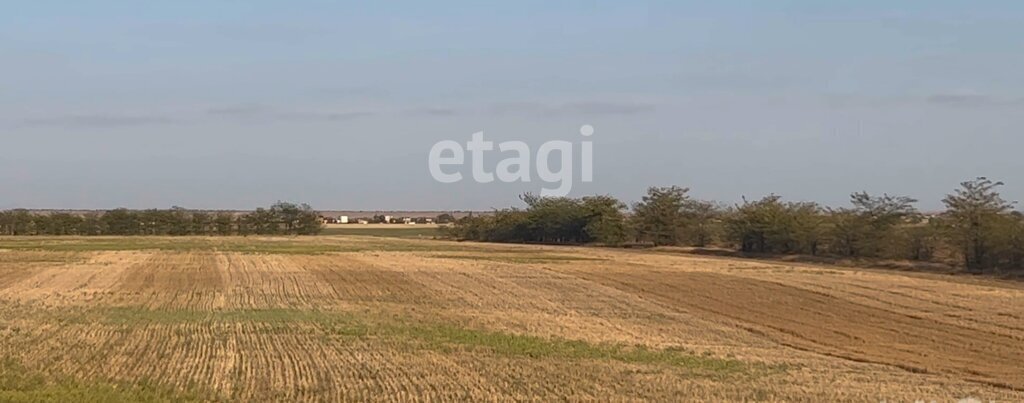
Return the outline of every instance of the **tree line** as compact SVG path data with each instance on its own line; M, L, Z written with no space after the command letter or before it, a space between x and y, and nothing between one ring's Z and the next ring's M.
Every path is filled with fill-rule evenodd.
M129 236L136 235L159 235L174 236L197 235L314 235L321 231L320 215L308 205L279 202L267 208L260 208L247 213L193 211L182 208L138 210L118 209L101 212L78 214L64 213L36 214L24 209L0 211L0 235L80 235L84 236L105 235Z
M787 201L775 194L730 205L695 199L689 195L689 189L675 186L650 188L640 201L630 206L610 196L594 196L579 198L543 198L528 194L521 197L527 207L500 209L491 214L464 217L446 230L455 239L497 242L624 245L633 244L660 246L729 247L741 252L767 254L797 254L955 263L973 273L1024 272L1024 216L997 192L1003 183L982 178L964 182L942 200L946 210L938 214L924 215L913 206L918 201L907 196L871 195L866 192L852 193L848 207L833 208L810 202Z

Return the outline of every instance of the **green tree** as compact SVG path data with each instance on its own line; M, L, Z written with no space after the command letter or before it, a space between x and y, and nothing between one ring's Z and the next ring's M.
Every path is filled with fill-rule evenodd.
M526 213L529 227L529 237L533 242L550 243L582 243L586 241L586 236L584 229L587 224L586 212L581 208L579 200L565 197L541 197L530 194L525 194L520 197L527 205Z
M514 208L495 210L490 216L482 217L477 217L469 221L471 225L467 234L474 237L470 239L493 242L543 242L542 236L536 234L537 228L526 211Z
M30 214L31 220L26 235L47 235L50 228L51 227L50 218L48 215L36 214Z
M104 223L100 215L96 213L86 213L81 216L81 221L78 226L77 231L78 235L85 235L90 236L101 235L107 233Z
M1012 204L1003 200L997 189L1004 183L994 182L982 176L974 180L962 182L960 187L943 199L946 209L943 215L949 230L950 240L962 255L965 268L971 273L982 273L994 267L996 262L992 255L992 247L996 242L997 229L1012 209Z
M101 219L103 226L106 230L108 235L137 235L141 234L141 224L136 213L124 208L111 210L102 215Z
M1014 211L1004 216L1000 222L1001 224L997 229L997 233L1000 269L1024 272L1024 216L1020 212Z
M276 216L272 211L262 208L257 208L256 210L245 215L245 226L252 234L263 235L275 235L280 234L280 226Z
M591 196L582 198L581 205L585 219L585 224L583 230L586 235L586 242L595 242L606 245L620 245L625 241L627 234L626 229L625 204L611 196Z
M80 216L67 213L53 213L48 218L48 224L43 232L47 235L74 235L78 233L78 228L83 220Z
M323 226L319 213L306 204L300 205L299 213L295 220L294 233L298 235L315 235L321 233Z
M529 193L521 196L521 200L528 206L524 209L510 208L498 210L487 216L468 216L458 220L451 227L444 230L447 235L455 239L497 242L517 242L540 243L575 244L595 242L608 245L618 245L625 239L626 227L623 203L609 196L593 196L580 199L563 197L555 198L537 196Z
M824 235L825 225L825 217L823 213L823 209L816 203L810 202L787 203L788 223L794 245L791 250L798 253L803 253L818 256Z
M738 206L727 216L725 224L728 238L743 252L769 253L798 253L817 254L823 225L822 209L816 203L806 202L783 202L779 195L769 195L757 201L751 202L744 199L744 203Z
M265 225L267 222L274 223L270 226L265 227L273 233L280 233L292 235L314 235L318 233L322 230L322 224L319 217L319 213L314 210L307 204L298 204L279 201L270 207L269 210L262 211L258 210L260 221Z
M214 222L213 224L214 217L209 214L209 213L201 211L196 211L191 213L191 234L196 235L210 235L214 233Z
M34 221L33 216L29 211L22 209L17 209L6 212L4 216L4 233L8 235L31 235L34 230Z
M685 218L684 226L685 230L684 234L691 246L704 247L712 243L715 239L720 229L719 223L721 214L721 208L716 203L700 200L691 199L683 204L683 214Z
M917 200L904 196L893 196L886 194L879 196L872 196L865 192L851 193L851 208L843 208L831 211L833 250L841 255L876 257L883 255L884 246L891 244L896 234L894 228L919 215L913 205Z
M459 240L486 240L492 231L492 218L484 216L475 216L471 214L455 221L453 225L444 230L449 237Z
M232 235L234 232L234 228L235 218L233 214L229 212L218 212L213 219L213 223L216 235L225 236Z
M687 218L684 209L687 204L691 201L687 193L689 189L676 186L669 187L651 187L641 201L634 206L634 227L640 240L651 242L656 246L669 245L676 245L680 243Z
M784 208L779 195L770 195L752 203L744 198L743 204L736 206L735 210L728 217L726 221L727 232L730 240L737 245L740 251L762 253L773 252L772 243L770 238L778 217Z
M908 259L918 261L927 261L933 259L940 245L942 231L940 225L941 220L919 218L898 227L894 231L895 235L892 244L896 250L889 254L899 259Z
M165 213L167 229L170 235L179 236L189 235L193 233L193 229L192 214L186 208L175 206Z

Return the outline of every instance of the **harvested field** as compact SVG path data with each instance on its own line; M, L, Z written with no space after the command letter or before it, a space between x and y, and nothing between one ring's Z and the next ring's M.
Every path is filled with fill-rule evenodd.
M462 243L367 236L327 236L300 238L0 238L0 401L77 400L226 400L261 401L570 399L574 400L949 401L967 397L1000 401L1024 401L1024 287L1017 283L966 277L798 265L623 250Z

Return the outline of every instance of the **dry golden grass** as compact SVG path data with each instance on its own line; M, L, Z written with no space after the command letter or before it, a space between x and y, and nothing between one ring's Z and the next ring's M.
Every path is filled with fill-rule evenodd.
M948 401L966 397L1002 401L1024 401L1024 288L1015 283L949 276L793 265L620 250L483 244L362 237L319 237L315 238L96 238L0 238L0 400L241 400L245 401L432 400L569 400Z

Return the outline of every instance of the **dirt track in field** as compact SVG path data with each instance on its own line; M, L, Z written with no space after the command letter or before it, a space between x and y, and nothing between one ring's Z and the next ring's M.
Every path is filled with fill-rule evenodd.
M256 240L210 240L216 247L192 250L45 251L0 249L0 355L46 376L71 377L88 382L136 382L147 379L177 390L197 389L228 400L405 400L576 399L860 401L949 400L972 396L983 400L1024 401L1024 287L1017 283L936 275L789 265L629 251L338 237L306 240L316 253L290 247L273 253L231 253L231 243ZM717 373L670 363L679 354L716 363L739 362L743 370ZM616 357L609 346L646 349L648 355Z

